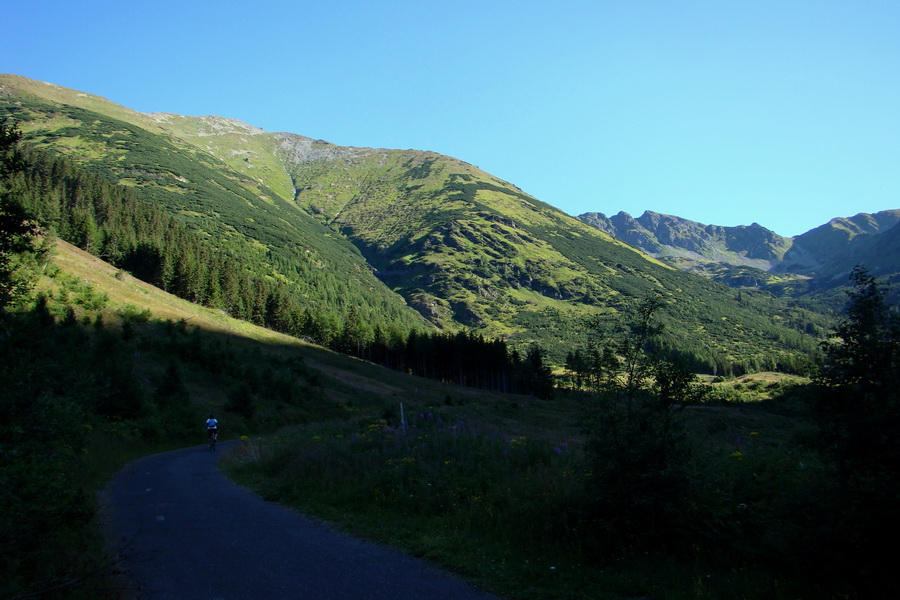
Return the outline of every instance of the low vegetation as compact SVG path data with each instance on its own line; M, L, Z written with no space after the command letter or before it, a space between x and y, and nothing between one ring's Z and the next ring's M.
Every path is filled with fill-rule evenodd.
M855 310L862 294L883 298L876 282L863 276L842 327L845 342L827 349L828 360L819 383L755 386L753 403L709 395L712 384L701 384L675 362L653 350L655 301L648 301L610 359L595 393L567 392L555 400L516 411L512 399L479 410L449 401L375 413L339 424L311 424L265 440L248 438L229 460L229 472L267 497L328 519L349 530L447 565L493 591L510 598L736 598L885 598L897 592L891 566L879 543L895 529L897 512L888 499L897 493L893 456L898 446L886 435L868 439L876 418L890 428L898 416L895 390L900 344L896 313L880 304L877 319L861 324ZM867 340L880 345L883 369L864 383L870 396L856 403L859 382L841 373L866 357L850 330L865 327ZM514 416L540 411L545 416L539 429Z

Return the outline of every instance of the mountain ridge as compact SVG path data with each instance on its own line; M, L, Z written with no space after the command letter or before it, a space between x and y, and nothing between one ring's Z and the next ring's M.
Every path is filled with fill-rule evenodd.
M773 291L831 289L845 285L848 274L856 264L864 264L873 274L895 280L900 270L897 254L874 249L890 245L889 238L900 234L892 231L900 222L900 210L885 210L873 214L862 213L849 217L835 217L828 222L797 236L786 238L756 223L749 226L728 227L704 224L675 216L646 211L636 219L624 211L610 217L598 212L583 213L578 218L674 266L706 275L735 287L763 285ZM784 287L784 276L791 279L801 287Z

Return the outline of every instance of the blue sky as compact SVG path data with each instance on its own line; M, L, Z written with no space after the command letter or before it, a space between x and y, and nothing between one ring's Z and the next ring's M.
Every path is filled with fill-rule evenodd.
M287 131L344 145L431 150L472 163L574 216L589 211L638 215L647 210L677 215L707 224L746 225L756 222L784 236L800 234L833 218L900 207L900 1L762 0L470 1L206 1L150 2L2 0L4 34L0 38L0 70L92 93L139 111L232 117L271 131Z

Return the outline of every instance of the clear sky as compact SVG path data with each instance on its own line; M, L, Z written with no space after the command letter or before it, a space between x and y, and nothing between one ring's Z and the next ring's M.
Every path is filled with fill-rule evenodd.
M92 93L139 111L232 117L270 131L287 131L344 145L431 150L467 161L574 216L588 211L640 215L645 210L677 215L707 224L735 226L756 222L784 236L798 235L835 217L900 208L900 3L896 0L731 0L380 1L166 0L135 3L107 0L1 0L0 70Z

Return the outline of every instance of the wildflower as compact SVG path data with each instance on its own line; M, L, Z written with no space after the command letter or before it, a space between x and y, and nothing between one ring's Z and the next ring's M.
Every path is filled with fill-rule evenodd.
M733 458L737 460L742 460L743 457L743 453L738 450L737 450L731 454L729 458Z

